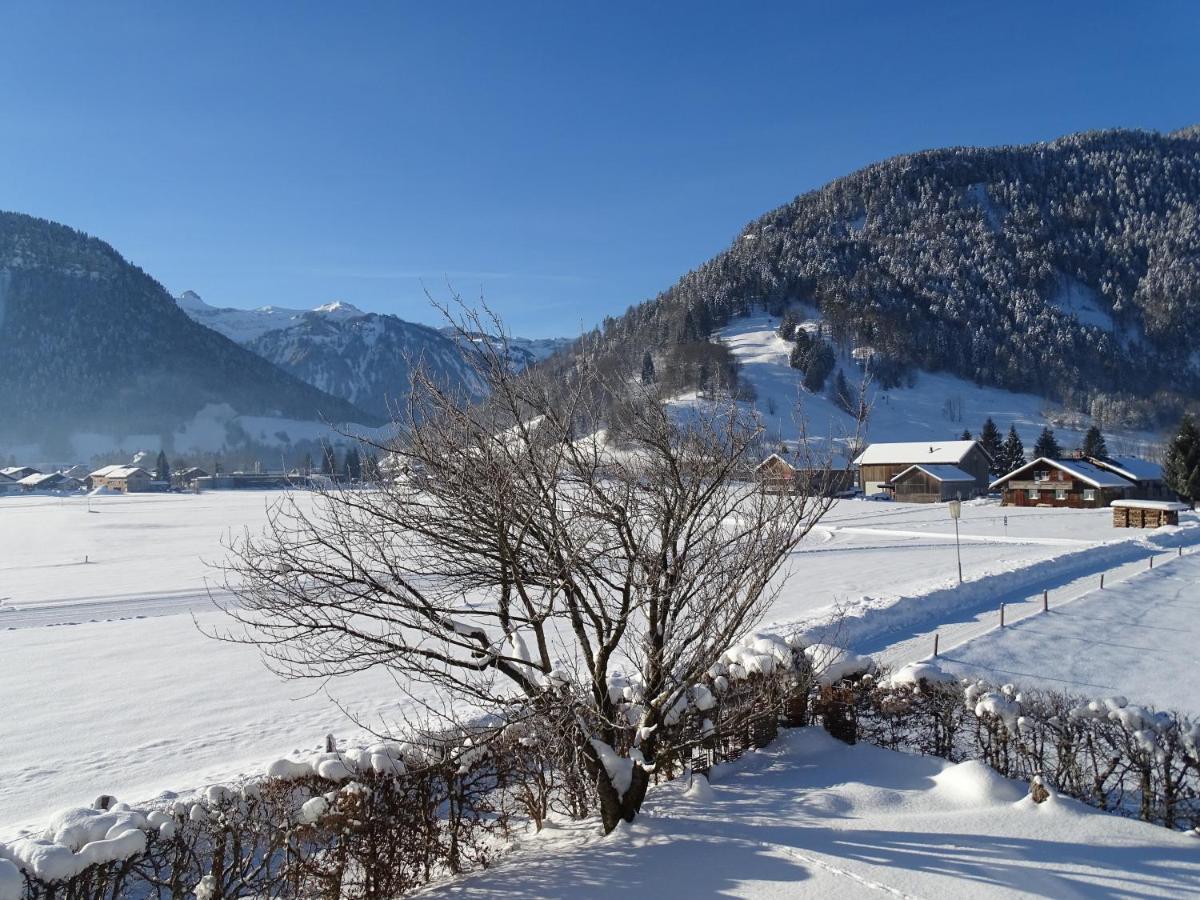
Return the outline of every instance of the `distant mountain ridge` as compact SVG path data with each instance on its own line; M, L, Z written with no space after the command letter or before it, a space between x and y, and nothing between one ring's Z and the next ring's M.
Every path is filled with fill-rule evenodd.
M627 372L637 373L648 350L658 366L699 382L730 362L707 335L761 307L778 316L796 302L819 310L831 337L843 348L868 348L882 375L894 379L911 370L942 371L985 385L1038 394L1098 419L1148 427L1170 421L1200 396L1200 126L1165 134L1124 130L1089 132L1034 145L922 151L879 162L794 199L743 227L729 248L685 275L673 286L582 337L576 352L608 358Z
M375 415L387 418L407 398L413 364L420 359L428 373L472 402L484 398L486 388L464 355L469 349L451 328L435 329L386 314L368 313L340 300L308 311L268 305L251 310L211 307L194 291L186 291L177 298L178 305L195 321L224 334L293 375L321 389L356 404ZM514 367L523 368L543 360L572 343L567 339L528 339L512 337L507 340Z
M18 213L2 212L0 216L0 445L52 447L81 459L90 455L80 448L119 444L122 435L151 436L167 447L179 439L220 446L237 436L223 431L240 417L291 422L376 424L379 420L349 402L314 388L219 334L190 320L160 284L101 240L62 225ZM188 425L201 418L212 433L181 437Z

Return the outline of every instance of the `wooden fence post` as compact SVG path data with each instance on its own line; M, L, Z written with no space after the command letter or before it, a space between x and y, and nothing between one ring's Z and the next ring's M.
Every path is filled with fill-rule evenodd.
M1149 564L1148 568L1151 569L1153 568L1153 556L1150 556L1149 560Z
M1103 590L1104 588L1104 577L1105 579L1104 573L1101 573L1100 578L1100 589Z
M1043 590L1043 612L1048 612L1048 590Z
M934 642L933 657L937 658L939 654L939 633L935 633L934 638Z
M1005 605L1003 602L1000 606L1000 626L1001 628L1005 627Z

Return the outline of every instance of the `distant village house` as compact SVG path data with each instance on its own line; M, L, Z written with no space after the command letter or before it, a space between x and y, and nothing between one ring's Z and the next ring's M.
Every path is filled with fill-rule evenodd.
M1110 470L1080 459L1058 460L1041 457L994 481L991 486L992 490L1002 492L1002 503L1007 506L1036 507L1101 508L1109 506L1113 501L1131 496L1137 489L1134 483Z
M888 494L900 499L899 487L912 502L935 502L942 499L963 499L987 493L991 459L978 441L969 440L956 441L881 443L870 444L853 462L859 467L859 486L865 495Z

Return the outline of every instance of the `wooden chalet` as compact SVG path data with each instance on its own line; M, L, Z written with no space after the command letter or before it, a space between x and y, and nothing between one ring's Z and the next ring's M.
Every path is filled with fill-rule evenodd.
M978 494L977 477L955 466L947 464L921 464L911 466L894 477L891 482L895 500L903 502L928 503L968 499Z
M1155 528L1167 525L1179 525L1179 513L1189 509L1188 505L1180 502L1138 499L1121 499L1112 502L1114 528Z
M145 492L153 490L154 480L150 473L140 467L125 465L110 465L91 473L88 482L92 489L103 487L112 490L126 493Z
M962 491L965 497L973 497L987 492L991 459L979 442L974 440L955 440L957 441L881 443L871 444L853 461L858 468L858 485L866 496L895 491L894 479L916 466L951 466L972 477L974 483L967 487L965 482L957 482L956 491ZM909 473L907 478L918 478L915 474Z
M1080 459L1053 459L1041 457L994 481L990 489L1002 492L1002 504L1008 506L1088 508L1101 508L1109 506L1114 500L1124 499L1137 489L1135 485L1124 477Z

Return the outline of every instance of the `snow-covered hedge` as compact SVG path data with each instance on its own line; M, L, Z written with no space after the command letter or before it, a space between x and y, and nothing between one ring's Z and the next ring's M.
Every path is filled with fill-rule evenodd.
M858 735L862 740L890 748L915 751L957 761L978 759L1005 776L1034 782L1097 807L1178 829L1200 829L1200 724L1185 716L1131 704L1122 696L1093 700L1050 691L1022 690L1010 684L994 685L979 681L959 680L929 662L906 666L889 677L864 682L856 693Z
M198 900L220 900L235 896L285 896L394 897L435 878L487 864L515 824L540 826L551 813L583 818L595 809L595 789L567 733L583 726L567 704L550 704L546 710L516 707L508 722L477 724L463 731L275 760L264 767L262 776L237 785L214 785L185 800L134 807L103 797L96 808L70 809L56 815L42 832L0 846L0 900L197 896ZM669 779L690 768L701 771L772 740L780 723L806 723L810 694L824 685L874 670L870 660L827 645L809 646L760 633L729 649L699 683L678 685L675 703L661 725L667 748L652 768L655 780ZM624 720L618 745L603 752L614 768L648 765L635 748L644 694L636 681L614 674L609 695Z

